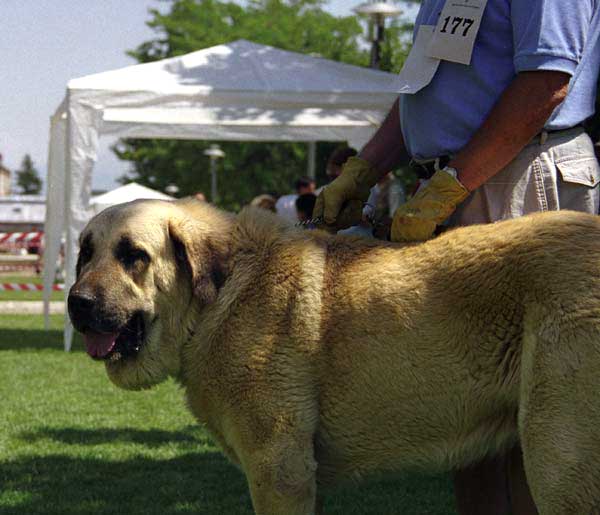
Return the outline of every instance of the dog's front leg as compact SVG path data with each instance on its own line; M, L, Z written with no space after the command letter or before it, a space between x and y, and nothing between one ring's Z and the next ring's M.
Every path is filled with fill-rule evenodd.
M312 438L280 437L277 441L268 443L259 450L251 453L247 458L243 460L255 511L257 515L316 515L316 471L317 465L313 455Z

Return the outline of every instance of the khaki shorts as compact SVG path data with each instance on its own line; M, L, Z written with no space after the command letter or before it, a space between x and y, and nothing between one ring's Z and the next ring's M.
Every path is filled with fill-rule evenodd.
M600 200L600 166L596 158L592 141L582 128L577 128L539 136L522 151L509 165L472 193L458 208L450 219L448 225L455 226L489 223L501 220L513 218L535 212L564 209L580 211L597 214Z

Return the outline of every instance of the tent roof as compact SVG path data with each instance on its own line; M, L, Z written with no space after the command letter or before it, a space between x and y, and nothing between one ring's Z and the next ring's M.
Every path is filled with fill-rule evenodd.
M233 93L243 91L263 94L271 92L320 93L372 93L387 89L391 94L396 92L396 76L376 70L354 66L313 56L286 51L244 40L238 40L227 44L220 45L183 55L154 62L136 65L71 80L67 85L70 90L85 89L115 91L145 91L196 94L209 94L215 90Z
M127 184L100 195L91 198L90 205L113 205L140 199L151 199L174 200L174 198L163 193L133 182Z

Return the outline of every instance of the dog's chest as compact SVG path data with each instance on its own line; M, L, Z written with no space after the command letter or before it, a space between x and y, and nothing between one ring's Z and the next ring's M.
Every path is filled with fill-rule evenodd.
M231 442L231 435L228 439L227 420L226 409L219 400L218 395L205 386L195 385L193 388L187 387L186 392L186 398L188 407L196 419L208 432L210 436L232 462L239 465L239 459L234 449L233 441Z

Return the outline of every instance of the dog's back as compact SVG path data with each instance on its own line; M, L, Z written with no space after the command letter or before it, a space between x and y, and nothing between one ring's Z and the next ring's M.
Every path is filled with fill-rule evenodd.
M560 319L595 309L600 317L600 219L584 214L562 212L538 215L499 224L458 229L426 244L404 247L336 237L325 241L318 327L312 330L320 335L320 440L324 472L354 474L397 464L447 468L478 459L514 443L517 438L517 414L522 391L522 363L526 331L548 331ZM589 352L600 352L600 340L589 341ZM600 318L589 322L598 325Z

